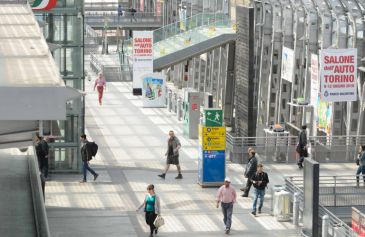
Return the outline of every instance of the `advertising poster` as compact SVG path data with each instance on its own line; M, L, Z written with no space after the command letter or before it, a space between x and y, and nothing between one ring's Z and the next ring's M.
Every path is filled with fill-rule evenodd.
M361 237L365 237L365 215L362 213L360 213L360 223L358 236Z
M354 232L359 234L360 232L360 216L361 214L359 210L353 207L352 208L352 230L354 230Z
M345 49L327 49L321 50L321 63L320 67L321 73L321 100L329 102L334 102L357 101L357 49L349 48Z
M294 61L294 52L293 50L289 48L283 47L282 56L282 60L281 75L282 79L284 79L290 82L292 82L293 75Z
M311 91L310 104L314 106L316 106L319 92L319 82L318 77L319 79L318 70L318 55L314 54L311 54Z
M165 86L165 78L162 74L156 73L152 73L154 74L147 74L143 76L143 86L142 90L143 96L143 107L157 108L160 107L166 107L165 103L166 99Z
M163 2L161 0L157 0L156 3L156 14L157 16L161 16L162 14L162 6Z
M326 102L320 99L319 95L317 98L317 126L319 130L324 131L327 135L331 135L332 127L333 106L334 105L330 102Z
M143 84L142 80L143 80L142 76L149 73L153 73L153 31L134 31L133 34L133 89L141 89Z

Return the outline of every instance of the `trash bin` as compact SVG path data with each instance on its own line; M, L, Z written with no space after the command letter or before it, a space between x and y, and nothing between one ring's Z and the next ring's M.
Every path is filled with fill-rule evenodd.
M285 186L283 185L273 185L271 189L271 200L272 198L271 207L271 211L274 216L274 203L276 202L275 195L276 192L279 192L285 189Z
M274 195L274 201L275 199L274 206L274 217L275 215L277 221L290 221L290 215L291 197L291 193L288 192L284 190L279 191L281 192L275 192Z

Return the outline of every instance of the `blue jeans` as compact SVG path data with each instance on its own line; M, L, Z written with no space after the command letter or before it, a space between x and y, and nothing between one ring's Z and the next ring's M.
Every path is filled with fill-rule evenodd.
M226 229L230 229L231 228L232 220L233 207L233 203L223 203L222 201L221 205L224 218L223 220L225 225Z
M256 212L257 202L258 198L260 198L259 210L261 210L263 205L265 193L265 189L261 190L256 188L254 188L254 192L253 207L253 211Z
M364 182L365 182L365 166L359 165L356 172L356 178L358 184L361 176L359 175L362 174Z
M87 161L83 161L83 180L86 181L87 179L87 170L93 175L94 175L95 177L96 173L93 169L90 168L88 163Z

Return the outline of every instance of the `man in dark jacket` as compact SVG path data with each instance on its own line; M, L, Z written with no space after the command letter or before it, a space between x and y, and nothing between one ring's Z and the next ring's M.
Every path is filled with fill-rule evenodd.
M246 186L244 189L240 189L245 192L240 196L244 197L248 197L249 192L252 185L251 177L252 179L252 177L255 173L257 169L257 158L255 157L255 153L256 154L254 149L251 149L249 153L250 153L250 157L248 162L246 166L244 174L247 179Z
M36 135L36 146L35 144L36 153L38 160L39 168L45 179L49 178L48 177L48 160L49 148L48 144L44 138L38 135Z
M90 148L90 146L85 134L84 134L80 136L81 144L81 156L83 163L83 180L80 181L80 183L84 183L87 182L87 171L89 171L94 177L94 181L96 180L99 175L94 170L90 168L89 163L89 162L92 158L92 154Z
M252 176L251 180L253 184L254 188L254 193L253 206L253 210L251 214L256 215L256 212L257 200L260 199L260 205L259 203L258 213L261 214L261 212L263 205L264 200L265 190L269 181L268 175L263 170L263 165L258 163L257 168L257 172Z
M308 156L307 145L307 137L306 132L307 126L305 125L302 126L302 130L300 133L298 139L299 137L299 142L298 144L297 151L299 155L298 167L301 168L299 169L303 168L303 165L304 157L306 157Z

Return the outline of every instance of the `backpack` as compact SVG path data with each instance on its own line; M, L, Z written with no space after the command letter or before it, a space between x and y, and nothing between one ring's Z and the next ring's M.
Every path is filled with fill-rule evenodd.
M93 158L91 157L95 157L97 153L98 149L98 145L94 142L89 142L89 150L91 154L90 160Z

